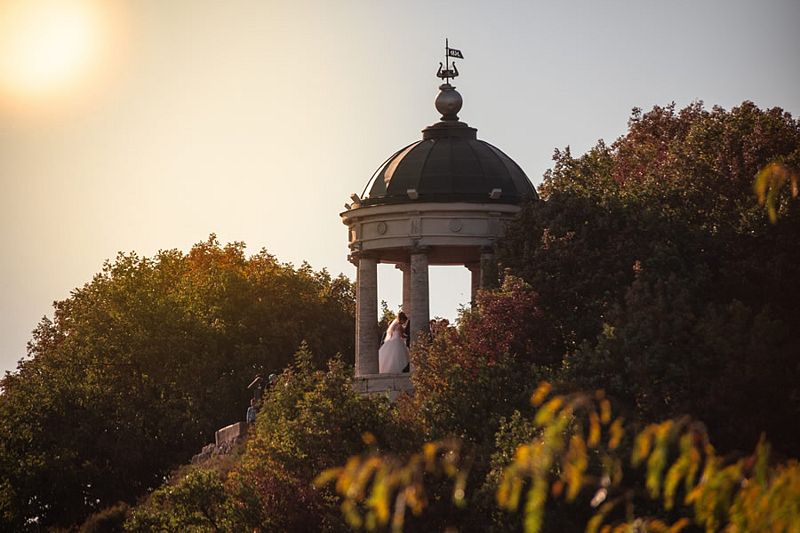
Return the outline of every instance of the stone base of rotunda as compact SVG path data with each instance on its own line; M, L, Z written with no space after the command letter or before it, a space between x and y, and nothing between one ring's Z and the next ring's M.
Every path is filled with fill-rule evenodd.
M353 384L356 392L367 395L384 394L393 402L403 393L409 394L413 394L413 386L411 382L409 373L385 373L381 374L370 374L354 377Z

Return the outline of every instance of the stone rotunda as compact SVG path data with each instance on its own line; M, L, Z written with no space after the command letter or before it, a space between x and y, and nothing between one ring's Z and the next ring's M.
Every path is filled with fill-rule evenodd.
M462 106L462 97L449 82L455 72L449 70L439 76L447 79L435 100L436 109L442 114L440 121L422 130L422 138L394 153L378 168L360 196L352 194L352 202L340 215L349 232L350 260L357 266L355 371L357 388L363 392L387 392L393 400L400 392L411 390L409 374L379 374L378 353L381 337L378 325L377 264L382 263L394 264L402 273L402 309L409 318L412 343L429 332L429 284L428 269L429 265L462 265L470 270L473 300L477 289L494 285L498 275L492 246L503 235L506 223L514 217L525 199L537 199L537 193L522 169L502 151L477 137L477 130L460 121L457 115Z

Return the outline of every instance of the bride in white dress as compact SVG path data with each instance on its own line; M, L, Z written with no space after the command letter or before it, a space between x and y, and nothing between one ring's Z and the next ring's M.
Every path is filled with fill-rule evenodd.
M400 373L408 364L408 351L404 334L404 328L407 321L407 316L401 311L397 318L392 321L388 327L385 339L383 344L379 350L379 373Z

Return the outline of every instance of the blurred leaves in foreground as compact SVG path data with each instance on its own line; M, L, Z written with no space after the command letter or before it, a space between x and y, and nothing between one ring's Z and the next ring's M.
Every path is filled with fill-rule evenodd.
M766 206L767 212L771 223L776 224L778 217L779 193L785 185L789 184L792 198L797 198L798 194L798 181L800 181L800 174L784 164L776 162L772 162L759 171L754 182L754 190L758 197L759 204Z
M363 456L352 456L344 466L327 469L316 478L315 485L321 487L335 480L335 490L343 497L342 510L350 527L372 530L388 524L390 519L393 532L403 530L406 509L418 517L426 507L428 499L425 487L426 476L442 476L453 481L452 501L457 506L465 505L465 489L468 470L461 454L461 442L456 439L424 443L421 451L412 455L406 462L392 455L382 455L374 451ZM367 432L363 437L366 444L374 443L374 437Z
M530 399L538 409L533 420L536 438L517 447L513 459L503 471L495 493L498 506L506 511L517 512L522 506L525 532L541 532L547 500L563 500L595 509L586 526L586 532L679 532L693 525L709 532L797 531L800 520L800 467L795 459L778 465L770 465L770 446L763 437L752 455L732 460L717 454L702 423L687 417L651 424L636 432L626 426L623 418L615 415L603 391L551 396L551 385L543 382ZM427 505L425 483L438 475L453 481L453 503L462 507L469 500L464 492L469 467L457 439L427 443L405 462L394 456L374 452L350 458L344 466L325 470L316 480L318 487L334 482L336 491L343 499L342 509L351 527L375 530L391 524L393 531L402 531L407 508L418 516ZM658 513L659 518L637 514L637 505Z

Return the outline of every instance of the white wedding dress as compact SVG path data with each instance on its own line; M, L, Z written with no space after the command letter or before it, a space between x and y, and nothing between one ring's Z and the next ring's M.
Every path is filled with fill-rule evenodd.
M392 322L387 329L386 337L383 344L379 350L379 373L400 373L408 364L408 351L403 333L403 327L396 318Z

